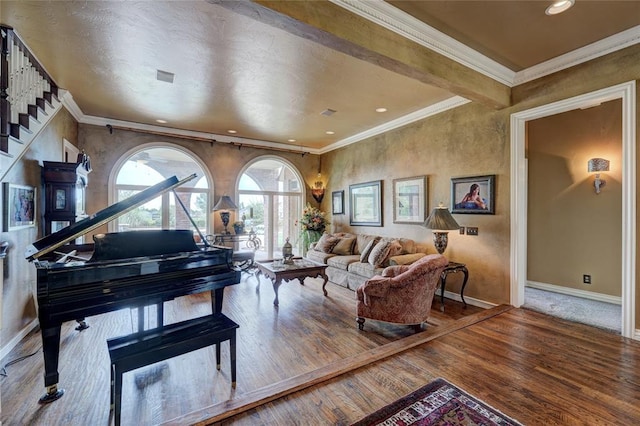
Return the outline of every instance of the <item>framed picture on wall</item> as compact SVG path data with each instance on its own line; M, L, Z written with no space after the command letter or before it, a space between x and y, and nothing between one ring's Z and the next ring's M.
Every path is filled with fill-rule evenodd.
M479 176L455 178L451 178L451 195L452 213L473 214L495 214L495 191L494 187L495 183L495 175L487 175L483 176Z
M10 183L3 183L3 194L4 204L3 209L4 219L3 228L5 232L31 227L35 227L35 198L36 188L30 186L18 185Z
M393 191L394 223L421 224L425 222L427 209L426 202L427 197L426 190L426 176L419 176L415 177L398 179L393 180Z
M382 181L378 180L349 186L350 206L350 225L373 226L383 226L382 201Z
M344 213L344 190L339 190L341 191L333 191L332 194L332 214L337 215L345 214Z

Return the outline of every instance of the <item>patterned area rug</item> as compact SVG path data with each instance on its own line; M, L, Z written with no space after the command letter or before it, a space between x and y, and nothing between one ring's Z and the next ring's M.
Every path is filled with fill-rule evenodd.
M394 402L353 424L352 426L384 425L409 426L443 425L451 426L462 425L466 426L477 425L522 425L494 408L470 395L440 377L429 384Z

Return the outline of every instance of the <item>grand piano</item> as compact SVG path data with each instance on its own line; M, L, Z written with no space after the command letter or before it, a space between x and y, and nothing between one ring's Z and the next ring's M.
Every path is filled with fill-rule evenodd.
M65 393L58 386L59 377L58 366L62 322L77 321L83 325L86 317L121 309L157 305L157 325L162 325L162 303L180 296L211 291L213 314L220 313L224 288L240 282L240 273L232 268L232 249L210 246L203 237L204 247L199 247L195 242L191 230L173 230L133 231L95 235L93 244L73 245L76 239L139 206L195 178L195 174L181 180L172 177L35 242L26 249L25 257L34 263L37 270L38 317L41 330L45 371L44 376L46 392L40 399L41 404L55 401ZM139 309L139 329L142 322Z

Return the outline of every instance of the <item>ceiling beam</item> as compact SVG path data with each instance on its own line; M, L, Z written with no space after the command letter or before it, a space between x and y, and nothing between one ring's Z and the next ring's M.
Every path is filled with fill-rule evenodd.
M509 87L400 35L376 24L328 1L308 1L254 0L250 1L224 0L207 0L227 9L288 32L323 45L329 48L413 79L448 90L454 94L483 104L495 109L501 109L511 105L511 91Z

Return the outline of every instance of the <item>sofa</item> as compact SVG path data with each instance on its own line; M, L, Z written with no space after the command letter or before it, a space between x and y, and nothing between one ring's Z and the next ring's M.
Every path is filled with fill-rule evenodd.
M311 245L305 257L313 261L327 265L326 274L331 282L355 291L362 284L375 275L380 275L386 266L397 265L408 265L427 255L428 246L407 238L380 237L375 235L343 233L324 233L318 242Z

